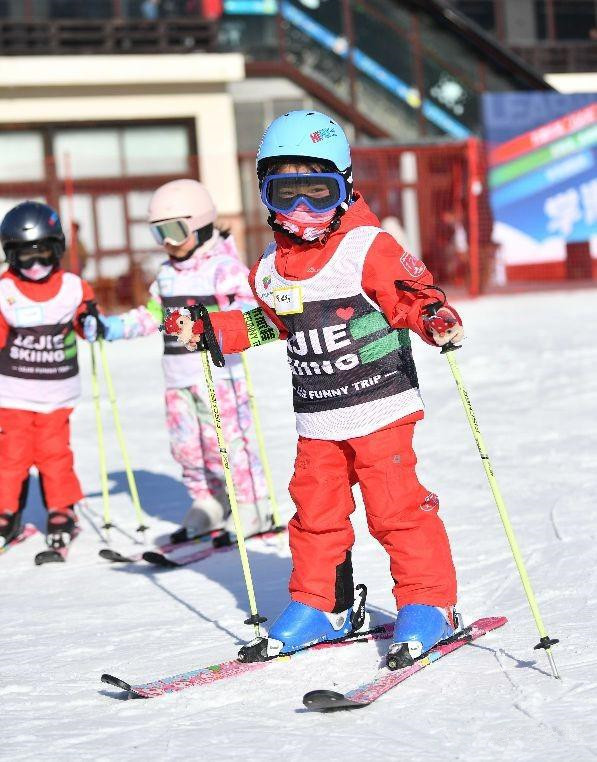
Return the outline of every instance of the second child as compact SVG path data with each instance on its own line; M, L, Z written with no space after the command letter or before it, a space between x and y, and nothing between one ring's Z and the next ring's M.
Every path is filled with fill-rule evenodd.
M106 340L129 339L156 333L163 322L165 308L183 308L201 302L211 310L249 309L256 304L247 280L248 270L241 261L232 236L215 225L217 212L211 196L203 184L187 178L167 183L156 190L149 204L149 223L154 237L168 255L150 288L150 298L147 304L117 316L100 317ZM173 338L164 334L163 368L166 388L165 393L166 417L172 455L182 468L183 481L193 502L179 529L172 534L172 542L179 542L220 529L233 530L217 438L199 356L190 353ZM259 460L249 442L251 418L246 382L240 357L236 354L227 363L225 368L214 370L215 385L237 498L245 533L251 535L270 528L264 474ZM96 330L92 322L87 322L87 338L94 340Z

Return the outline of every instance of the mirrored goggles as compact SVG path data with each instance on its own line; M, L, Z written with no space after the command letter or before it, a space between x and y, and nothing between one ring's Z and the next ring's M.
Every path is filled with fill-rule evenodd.
M153 223L150 226L152 234L157 243L161 245L168 243L175 245L179 245L188 239L192 232L188 223L184 218Z
M311 173L309 174L283 174L266 176L263 182L261 192L261 199L266 206L273 211L285 213L295 210L302 202L313 212L327 212L337 207L346 197L346 186L343 177L338 173Z

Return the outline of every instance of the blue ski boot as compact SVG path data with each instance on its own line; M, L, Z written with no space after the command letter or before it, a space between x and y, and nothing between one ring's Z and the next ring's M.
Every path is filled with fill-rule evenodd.
M267 660L302 650L319 643L340 640L367 629L369 625L369 615L365 610L366 587L360 584L357 588L360 597L351 607L341 613L327 613L297 601L291 601L272 625L266 638L258 638L250 642L240 650L238 657L239 661L246 662Z
M439 642L447 639L454 635L457 629L455 621L458 617L450 607L445 609L428 605L418 604L409 604L399 609L395 625L393 641L389 649L387 657L387 665L389 669L394 670L409 666L422 657Z

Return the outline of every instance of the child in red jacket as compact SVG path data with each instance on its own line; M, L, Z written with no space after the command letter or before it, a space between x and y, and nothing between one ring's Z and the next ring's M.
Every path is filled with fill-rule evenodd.
M45 204L26 200L6 213L0 227L0 240L10 268L0 277L0 461L3 465L0 483L0 547L14 539L20 532L22 502L21 495L31 467L37 466L48 515L47 524L48 544L57 547L69 541L76 526L74 506L83 496L73 465L73 456L70 446L69 418L80 392L75 327L87 301L94 299L91 287L79 277L60 268L60 260L65 250L65 239L57 213Z
M266 131L259 149L257 168L261 193L275 237L249 275L260 310L212 314L213 326L225 353L236 352L279 336L286 339L299 441L294 473L289 489L297 510L288 527L293 564L289 585L291 602L273 624L266 641L253 643L241 653L246 660L296 651L318 642L346 637L358 628L351 559L354 532L349 518L355 507L350 487L360 483L369 529L389 555L398 612L391 651L394 665L407 665L455 631L456 580L448 539L438 512L438 497L418 482L412 441L415 423L424 416L410 344L409 329L434 346L461 339L464 332L456 312L445 304L431 323L424 309L439 299L425 264L406 252L383 230L359 193L353 191L350 147L340 126L323 113L298 111L277 118Z

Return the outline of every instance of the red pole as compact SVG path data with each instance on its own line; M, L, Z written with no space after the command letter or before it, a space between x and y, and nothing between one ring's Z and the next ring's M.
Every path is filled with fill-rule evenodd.
M545 0L545 4L547 21L547 37L550 41L554 41L557 35L556 26L555 12L553 0Z
M68 152L64 154L64 179L65 193L67 200L67 204L70 228L69 257L69 263L71 271L80 275L80 266L78 252L78 247L77 230L74 217L74 185L71 168L70 154Z
M470 277L469 292L471 296L478 296L480 292L480 258L479 243L480 239L479 228L479 198L482 188L482 184L479 172L479 139L470 137L467 142L468 176L468 243L470 263Z

